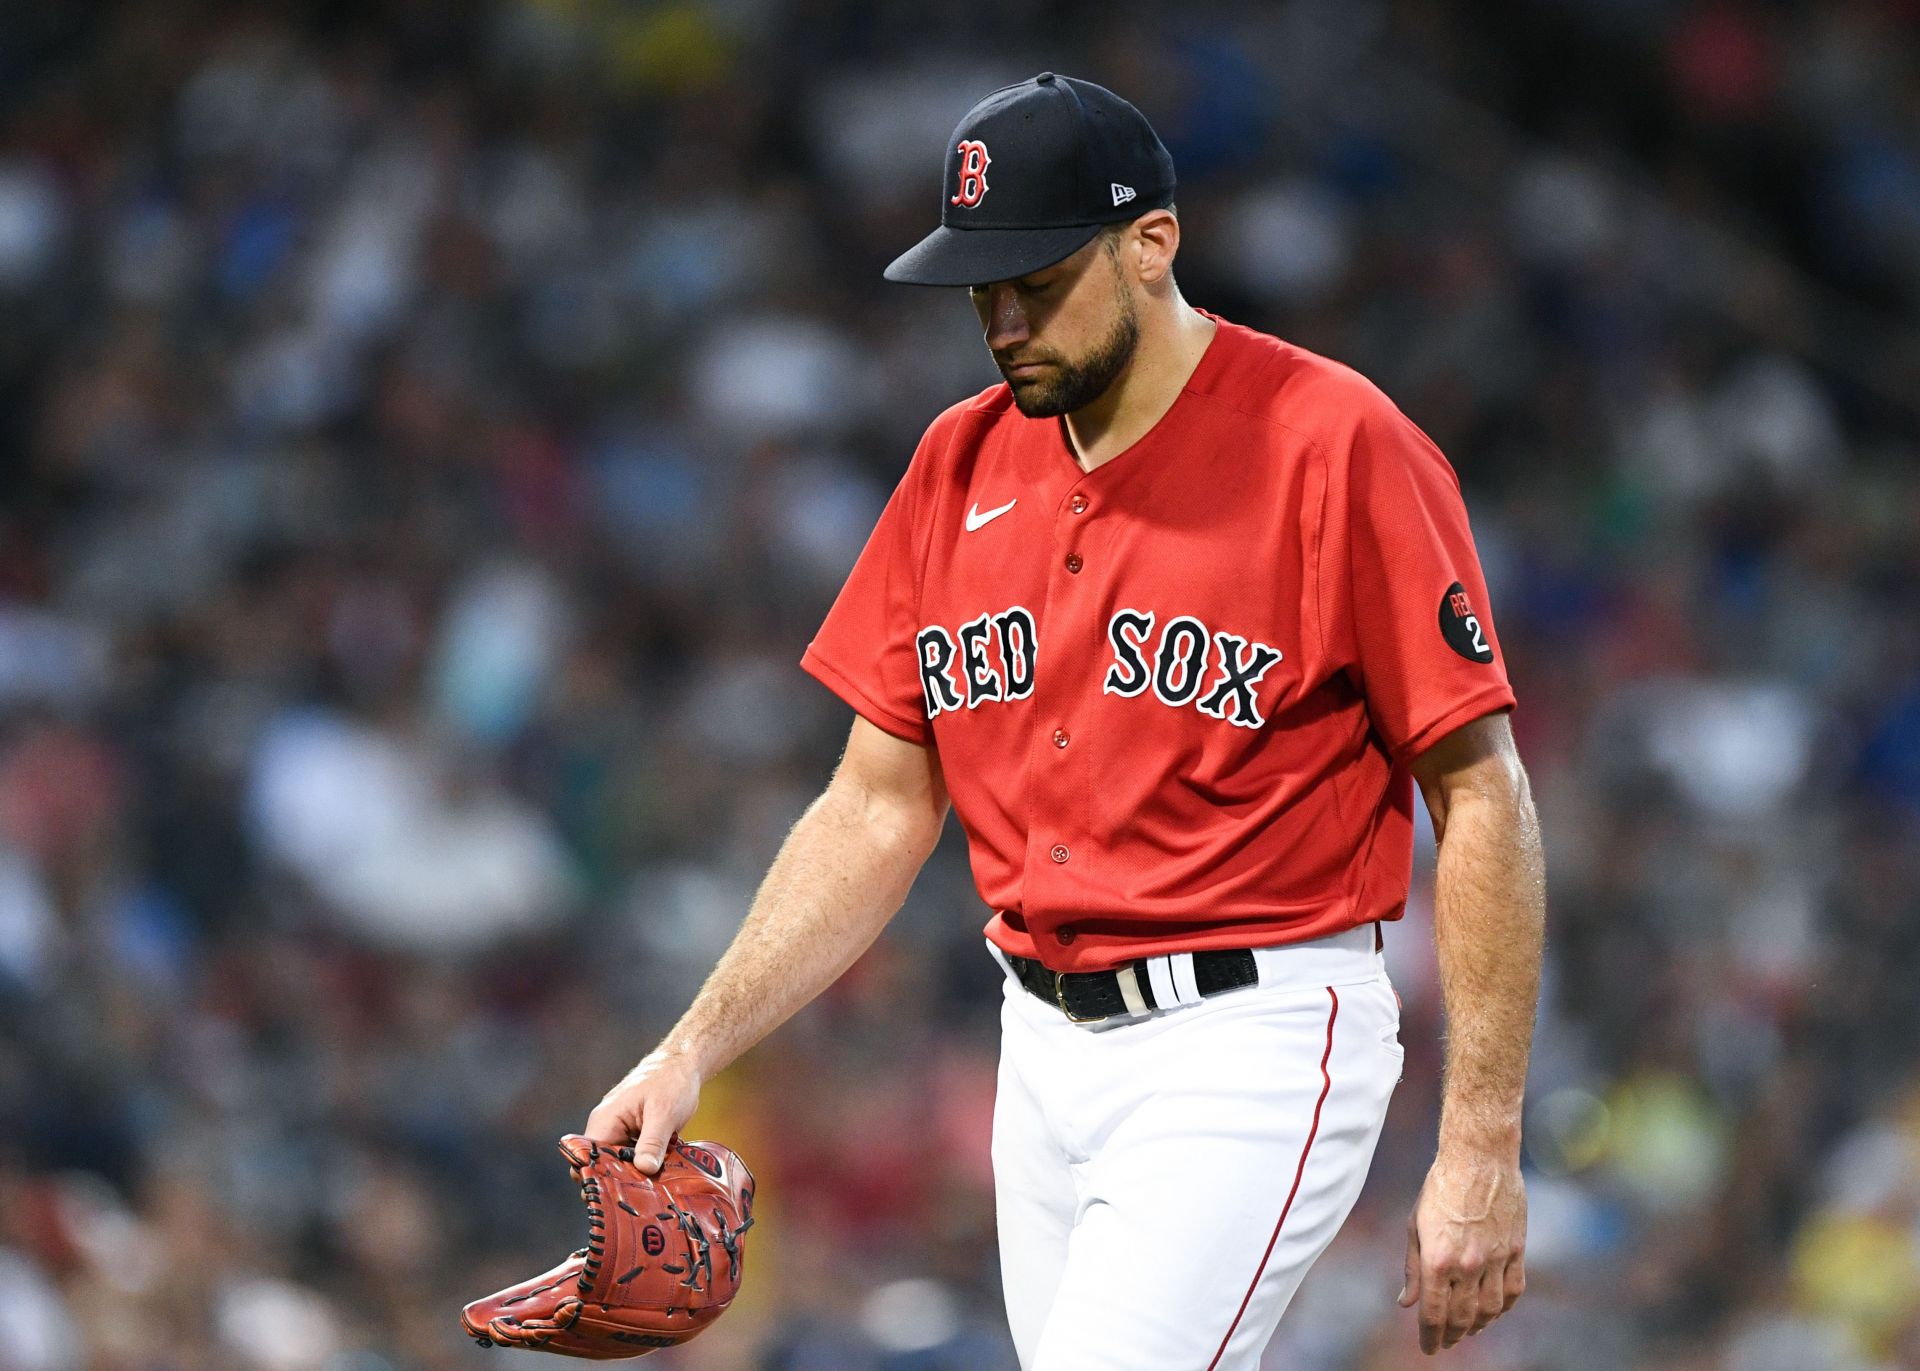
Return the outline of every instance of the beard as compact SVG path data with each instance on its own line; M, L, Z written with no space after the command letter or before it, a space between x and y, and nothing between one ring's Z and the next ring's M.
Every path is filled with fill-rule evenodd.
M1009 385L1017 408L1027 418L1051 418L1075 412L1101 398L1132 362L1139 336L1137 313L1130 295L1118 290L1119 309L1106 336L1084 356L1074 360L1044 355L1022 359L1046 363L1049 369L1033 377L1017 379L1006 376L1007 366L995 359Z

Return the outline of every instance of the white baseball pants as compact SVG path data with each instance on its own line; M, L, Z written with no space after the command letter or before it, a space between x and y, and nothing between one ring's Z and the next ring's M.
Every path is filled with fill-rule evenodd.
M1022 1371L1254 1371L1295 1289L1351 1210L1362 1187L1401 1065L1398 1006L1370 925L1310 943L1256 950L1260 984L1136 1016L1078 1025L1019 985L998 949L988 946L1007 973L992 1150L1002 1277L1009 1320ZM1170 979L1192 986L1190 965Z

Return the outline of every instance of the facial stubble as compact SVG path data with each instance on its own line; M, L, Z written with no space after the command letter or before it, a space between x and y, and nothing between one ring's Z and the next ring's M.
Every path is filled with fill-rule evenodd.
M1116 272L1114 280L1117 311L1108 333L1088 354L1076 360L1049 358L1053 371L1027 380L1007 378L1016 405L1027 418L1051 418L1075 412L1096 401L1107 392L1132 361L1138 342L1138 319L1135 305Z

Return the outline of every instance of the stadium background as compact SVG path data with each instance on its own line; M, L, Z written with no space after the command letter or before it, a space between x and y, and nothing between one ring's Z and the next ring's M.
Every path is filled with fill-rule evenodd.
M672 1020L729 936L777 840L830 770L849 718L795 663L928 418L994 378L963 297L882 286L879 269L932 222L941 139L979 93L1049 67L1103 81L1141 105L1177 155L1187 298L1350 363L1376 379L1454 460L1470 498L1550 846L1551 948L1529 1116L1533 1291L1509 1319L1444 1358L1453 1371L1893 1371L1920 1366L1920 94L1920 7L1907 0L1741 6L1692 0L1128 5L801 0L257 3L8 4L0 14L0 1359L7 1371L433 1371L504 1364L460 1337L456 1306L572 1247L580 1220L552 1145ZM998 992L953 824L901 917L846 981L709 1088L694 1129L738 1144L766 1197L746 1297L713 1333L648 1365L702 1371L1006 1371L986 1163ZM1397 1291L1406 1211L1432 1149L1438 1026L1426 913L1429 851L1390 949L1407 1008L1408 1067L1361 1206L1300 1297L1267 1361L1290 1371L1392 1371L1421 1364Z

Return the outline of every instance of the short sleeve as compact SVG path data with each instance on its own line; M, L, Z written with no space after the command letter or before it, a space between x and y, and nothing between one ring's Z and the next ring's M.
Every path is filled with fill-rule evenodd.
M924 706L917 657L919 559L923 542L918 533L917 504L918 468L926 446L894 491L827 616L801 658L801 666L875 726L896 737L924 745L933 740Z
M1396 762L1407 761L1461 725L1515 705L1491 616L1489 598L1457 478L1438 446L1378 391L1355 430L1345 464L1345 488L1330 514L1345 517L1328 552L1345 543L1346 595L1334 622L1343 623L1351 673L1363 693L1372 722Z

